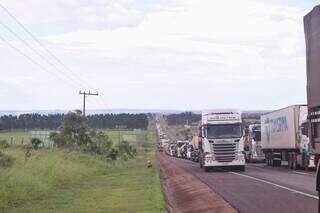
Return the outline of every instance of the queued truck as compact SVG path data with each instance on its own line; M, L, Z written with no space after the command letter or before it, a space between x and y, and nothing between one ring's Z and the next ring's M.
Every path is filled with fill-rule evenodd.
M307 96L308 110L309 134L309 138L313 149L315 153L316 157L315 163L319 166L318 161L320 154L320 59L320 36L320 4L312 9L304 18L304 25L306 48L306 56ZM319 190L320 192L320 185Z
M283 164L287 164L290 169L302 168L307 169L315 167L314 156L308 137L308 122L307 117L308 113L308 109L306 105L293 105L288 107L267 113L267 114L261 116L261 141L262 149L265 155L267 165L274 166L280 166Z
M262 150L261 141L261 125L259 124L251 124L246 128L244 129L244 133L242 138L241 139L244 145L244 150L245 158L246 162L254 163L255 162L261 162L265 161L265 156Z
M211 168L218 167L234 167L241 171L245 171L245 161L243 153L243 145L240 141L241 135L241 122L242 124L241 114L240 110L234 109L219 109L215 110L203 110L201 120L201 125L199 128L199 136L201 139L199 142L199 159L200 167L207 171Z

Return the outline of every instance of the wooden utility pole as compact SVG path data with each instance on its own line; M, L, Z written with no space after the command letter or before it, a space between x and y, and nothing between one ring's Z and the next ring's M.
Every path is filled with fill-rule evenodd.
M89 92L91 91L87 92L83 91L83 93L80 89L79 94L82 95L83 95L83 116L85 116L86 102L86 97L87 95L91 95L98 96L98 92L94 93Z

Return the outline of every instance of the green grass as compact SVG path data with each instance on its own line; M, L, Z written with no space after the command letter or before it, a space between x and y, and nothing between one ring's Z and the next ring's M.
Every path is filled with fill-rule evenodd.
M111 139L116 145L119 141L125 140L129 142L136 142L140 136L146 134L146 131L144 130L139 131L123 130L103 130Z
M157 163L150 169L146 169L146 162L148 158L155 162L154 145L155 137L153 131L144 131L139 134L135 134L137 139L135 143L140 149L138 156L134 159L126 161L119 160L115 162L108 162L97 157L77 152L68 152L65 150L44 150L34 151L30 159L25 162L24 157L24 151L16 148L6 149L6 153L14 156L15 160L12 168L4 169L0 169L0 211L11 212L121 212L164 212L164 203L161 190ZM115 134L111 131L110 135Z
M22 141L24 144L28 142L29 138L29 136L28 131L18 130L20 131L10 131L0 132L0 140L3 139L7 140L10 144L15 145L21 145Z

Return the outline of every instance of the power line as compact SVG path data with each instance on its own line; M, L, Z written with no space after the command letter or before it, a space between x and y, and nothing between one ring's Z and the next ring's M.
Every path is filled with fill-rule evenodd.
M75 76L77 75L56 56L44 45L23 25L7 8L0 3L0 7L13 19L15 20L15 21L28 35L39 45L53 58L63 67L70 72ZM83 83L82 84L90 86L88 87L90 88L94 88L87 82L78 77L78 80Z
M44 56L38 52L35 48L22 38L9 27L3 23L1 21L0 23L3 27L16 37L24 44L35 53L43 60L53 67L62 75L68 78L75 85L87 88L95 89L86 81L85 81L81 78L75 73L67 66L52 52L38 39L13 15L7 8L0 3L0 7L23 29L45 52L51 56L54 60L56 62L60 65L66 70L69 72L64 72L58 67ZM42 69L50 73L55 75L57 77L56 73L55 72L51 72L46 68L24 53L17 48L10 44L9 42L2 38L2 40L6 43L11 47L27 58L33 63L37 65ZM104 101L100 102L100 99L96 100L98 104L102 106L107 108L104 103L100 104L105 101L102 96L98 96ZM70 72L72 77L68 75L65 74Z
M10 47L16 51L29 60L29 61L38 66L43 70L46 72L51 74L55 76L55 77L60 79L61 80L65 80L62 78L58 75L55 74L57 73L52 72L48 69L36 61L32 58L28 56L28 55L21 51L5 39L0 34L0 39ZM73 87L75 86L73 85L69 84Z
M47 63L53 67L62 75L63 75L73 82L78 86L83 87L83 85L78 82L77 83L74 79L67 75L54 64L50 62L47 58L42 55L27 42L24 40L17 34L6 25L2 22L0 20L0 25L4 26L3 27L17 38L26 46L31 50L43 60Z

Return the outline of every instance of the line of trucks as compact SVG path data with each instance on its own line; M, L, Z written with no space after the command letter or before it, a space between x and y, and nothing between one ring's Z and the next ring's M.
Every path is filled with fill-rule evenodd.
M198 150L198 160L201 167L207 170L213 167L236 167L241 171L245 171L245 161L265 160L267 165L276 166L285 165L292 169L296 169L300 167L305 169L314 168L317 164L319 172L320 144L320 37L320 5L313 8L304 18L304 25L306 48L307 100L307 105L294 105L281 109L267 113L261 116L261 124L250 126L243 130L241 127L241 111L234 109L210 110L202 110L201 122L198 127L198 131L192 142L193 148ZM174 144L170 144L169 150L174 150ZM178 157L179 149L175 148ZM320 180L318 187L320 191Z
M171 143L160 135L160 139L167 144L165 150L169 155L199 162L201 168L206 171L216 167L224 168L231 167L244 172L246 162L265 162L271 166L278 166L285 165L292 169L304 168L305 169L315 168L315 157L308 135L309 130L308 125L308 109L306 105L293 105L285 108L267 113L261 116L261 124L254 124L242 129L242 120L240 110L234 109L225 109L205 110L202 112L201 121L197 128L197 132L194 136L191 141L179 141L176 143Z

